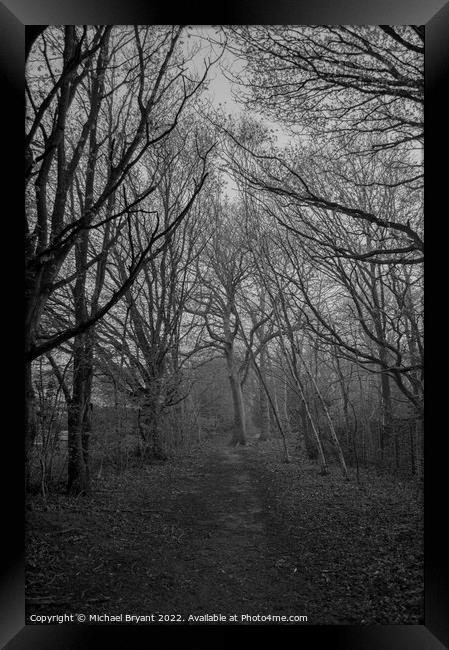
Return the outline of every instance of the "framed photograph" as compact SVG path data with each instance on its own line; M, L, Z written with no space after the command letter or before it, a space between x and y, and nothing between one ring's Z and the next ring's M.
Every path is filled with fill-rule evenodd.
M7 126L16 143L25 121L25 228L17 237L24 245L24 399L19 399L24 435L16 427L4 489L8 508L1 589L1 644L9 650L94 647L104 642L115 648L162 642L198 647L263 642L329 646L349 650L441 650L449 644L447 536L441 497L448 492L443 430L435 415L446 401L436 370L428 371L424 421L424 297L429 327L439 320L442 251L446 179L447 117L449 6L438 0L429 5L379 3L244 3L209 9L196 4L175 10L161 3L4 0L0 6L0 44ZM20 223L23 164L21 147L8 147L9 222ZM445 333L440 328L428 338L431 359L440 361ZM424 293L424 212L432 246Z

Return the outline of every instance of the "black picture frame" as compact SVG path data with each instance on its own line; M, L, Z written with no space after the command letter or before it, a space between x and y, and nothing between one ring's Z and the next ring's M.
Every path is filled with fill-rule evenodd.
M426 268L426 331L433 368L427 363L425 469L425 625L347 626L204 626L198 627L142 626L25 625L24 604L23 444L20 433L21 399L15 411L16 423L8 438L11 474L2 473L6 518L3 539L4 548L0 586L0 646L13 650L69 650L73 648L93 648L103 643L112 648L148 648L152 643L192 648L216 648L236 643L256 645L260 642L297 644L306 649L320 647L345 650L439 650L449 646L449 619L448 536L444 526L444 495L448 493L447 463L443 448L446 436L443 427L438 425L437 413L444 415L445 399L444 386L437 376L438 365L444 364L445 322L441 322L440 308L445 301L444 271L437 268L439 260L445 261L443 247L448 240L441 235L447 213L448 104L444 96L449 86L449 5L439 0L401 0L397 3L390 0L346 0L332 4L327 0L297 1L294 5L288 0L215 3L213 10L196 0L176 10L171 4L146 0L14 0L3 0L0 4L0 64L2 84L8 84L1 107L9 112L2 123L13 137L14 146L4 150L8 165L2 208L8 194L12 207L4 215L8 228L3 237L9 237L9 228L16 226L20 243L23 159L19 133L23 133L24 68L26 36L28 44L43 24L170 24L174 21L185 24L425 24L426 42L425 77L426 84L425 197L426 233L432 240ZM18 280L14 283L6 282L6 304L20 296L21 263L19 252L15 270L7 269ZM8 369L20 365L16 358L19 341L8 351L12 356ZM443 151L443 163L438 162L438 152ZM20 395L20 371L18 385L14 391ZM20 307L14 312L20 318ZM20 323L16 335L20 339Z

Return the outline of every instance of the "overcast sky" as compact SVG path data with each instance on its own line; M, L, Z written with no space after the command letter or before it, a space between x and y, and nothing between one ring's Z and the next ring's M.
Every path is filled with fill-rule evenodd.
M239 93L239 85L229 77L244 80L245 76L243 61L226 49L219 61L213 65L208 74L208 89L205 93L205 97L210 101L213 107L222 109L224 113L236 116L244 112L248 113L247 109L238 101ZM187 51L193 46L201 46L200 50L193 59L193 65L199 75L204 71L204 59L215 59L222 51L222 46L218 43L223 41L223 37L218 35L219 31L217 27L207 26L196 26L189 29L190 38L186 39L186 47ZM282 146L291 143L291 137L278 123L270 121L260 114L253 114L256 119L274 130L278 145ZM227 177L226 182L226 194L234 195L236 188L231 178ZM211 40L216 41L216 44L211 44Z

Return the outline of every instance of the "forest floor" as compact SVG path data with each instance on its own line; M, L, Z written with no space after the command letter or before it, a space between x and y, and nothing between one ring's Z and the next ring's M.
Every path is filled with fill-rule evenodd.
M188 616L226 615L228 623L245 623L241 615L307 616L307 624L352 624L423 623L423 573L422 504L414 483L363 472L361 485L341 478L336 467L330 476L319 476L316 465L283 464L278 450L268 443L254 442L245 447L231 448L223 442L208 441L165 463L130 467L118 476L111 473L95 481L92 497L75 500L61 493L49 496L45 504L36 496L27 517L27 623L31 614L76 614L141 615L169 616L167 623L199 623Z

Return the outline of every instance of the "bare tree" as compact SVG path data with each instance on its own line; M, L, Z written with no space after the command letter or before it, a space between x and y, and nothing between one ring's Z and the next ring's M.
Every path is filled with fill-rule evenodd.
M238 231L233 228L230 217L231 206L225 206L217 200L214 206L214 213L209 215L213 225L213 229L202 261L197 265L197 272L200 279L199 291L192 297L190 309L193 314L203 319L207 335L213 346L222 353L226 361L234 408L234 424L232 444L246 444L246 419L242 389L242 383L245 366L238 358L237 345L240 323L238 312L237 294L249 271L249 254Z
M246 75L241 74L238 80L245 91L244 100L249 107L285 124L296 132L312 134L324 133L332 138L343 134L352 150L360 153L366 149L366 135L371 140L374 151L423 140L423 115L422 110L424 95L423 69L424 61L424 29L419 26L328 26L237 26L229 28L231 46L244 58Z
M156 189L158 181L148 175L142 180L142 158L174 131L185 108L202 86L210 64L206 62L204 73L195 79L181 67L186 58L180 43L183 27L69 27L46 29L36 42L28 60L27 91L26 177L27 181L26 260L26 377L27 447L35 434L31 361L73 338L80 357L90 357L88 338L84 334L111 309L132 285L150 255L157 255L164 248L160 244L187 213L201 189L207 174L204 163L189 202L165 231L155 227L144 248L135 248L122 284L110 295L102 291L105 259L121 235L126 234L132 223L142 215L142 205ZM50 303L56 304L73 287L73 319L66 320L63 328L50 332L43 330L43 319ZM86 288L94 267L98 272L90 310L86 309ZM81 380L85 384L84 362L75 360ZM140 189L130 199L129 182ZM84 417L77 406L77 428ZM79 403L87 401L75 391L73 397Z

